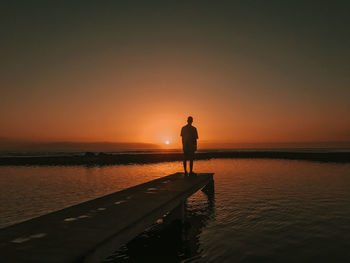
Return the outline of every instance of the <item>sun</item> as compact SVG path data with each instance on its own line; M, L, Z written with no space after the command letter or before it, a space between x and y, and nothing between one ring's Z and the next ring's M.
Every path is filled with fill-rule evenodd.
M165 143L167 145L169 145L170 141L169 143L169 140L166 140Z

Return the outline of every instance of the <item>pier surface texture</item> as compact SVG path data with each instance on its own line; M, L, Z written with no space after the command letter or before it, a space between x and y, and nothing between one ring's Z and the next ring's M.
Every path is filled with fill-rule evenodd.
M99 262L140 233L168 212L182 204L187 198L200 189L213 183L213 173L203 173L196 176L184 177L183 173L177 173L92 200L23 222L0 230L0 253L2 262L13 262L44 263L57 262L63 263L76 262Z

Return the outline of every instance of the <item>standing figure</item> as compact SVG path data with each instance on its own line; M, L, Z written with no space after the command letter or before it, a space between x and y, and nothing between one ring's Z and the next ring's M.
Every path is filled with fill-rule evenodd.
M189 160L190 164L190 175L195 175L195 173L193 173L193 163L195 152L197 149L197 143L198 135L197 130L193 125L192 127L193 119L190 115L187 120L187 125L183 127L182 126L181 132L183 148L184 155L184 159L183 163L185 175L186 176L188 175L186 165L187 167L187 160Z

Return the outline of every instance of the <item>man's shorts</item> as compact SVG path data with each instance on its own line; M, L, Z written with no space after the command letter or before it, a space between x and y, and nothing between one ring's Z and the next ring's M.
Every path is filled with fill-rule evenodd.
M188 151L184 151L184 159L187 160L193 160L195 155L195 151L191 151L187 150Z

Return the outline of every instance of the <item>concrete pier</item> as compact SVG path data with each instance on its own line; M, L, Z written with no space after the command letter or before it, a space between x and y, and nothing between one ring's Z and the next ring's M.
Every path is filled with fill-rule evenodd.
M203 173L196 176L184 177L183 173L177 173L158 179L83 203L11 226L0 230L0 253L2 262L16 262L41 263L58 262L62 263L77 262L99 262L140 233L155 222L165 214L175 209L179 211L179 217L182 217L184 201L194 193L203 188L208 195L214 191L213 180L213 173Z

